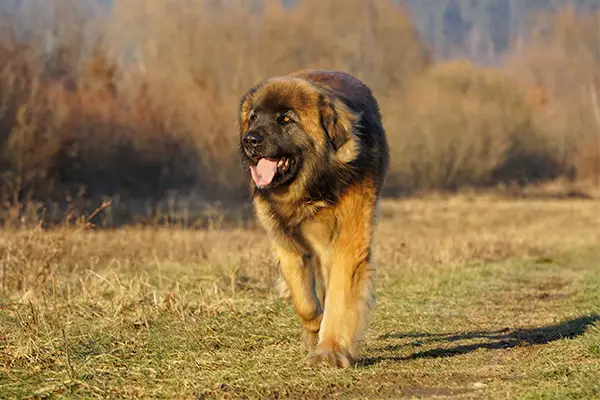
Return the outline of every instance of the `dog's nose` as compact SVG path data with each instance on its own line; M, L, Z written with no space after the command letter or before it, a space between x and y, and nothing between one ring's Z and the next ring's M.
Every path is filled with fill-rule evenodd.
M255 147L259 145L263 140L263 136L258 133L253 131L246 134L243 139L245 145L249 147Z

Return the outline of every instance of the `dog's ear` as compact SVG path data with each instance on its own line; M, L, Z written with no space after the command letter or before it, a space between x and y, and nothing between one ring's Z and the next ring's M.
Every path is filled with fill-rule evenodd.
M319 98L319 114L322 127L325 131L334 151L338 151L349 140L353 137L353 131L355 122L359 120L359 116L354 113L342 102L332 96L321 95Z

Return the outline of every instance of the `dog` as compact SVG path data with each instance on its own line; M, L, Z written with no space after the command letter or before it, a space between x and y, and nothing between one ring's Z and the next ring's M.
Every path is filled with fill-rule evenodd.
M378 205L389 162L389 148L378 104L370 88L351 74L341 71L317 70L303 70L263 80L243 94L239 107L238 126L241 161L248 176L250 195L257 218L266 231L280 268L284 290L288 291L302 327L303 341L309 353L307 361L311 366L326 365L345 368L354 364L374 307L374 280L375 270L372 259L372 239L377 220Z

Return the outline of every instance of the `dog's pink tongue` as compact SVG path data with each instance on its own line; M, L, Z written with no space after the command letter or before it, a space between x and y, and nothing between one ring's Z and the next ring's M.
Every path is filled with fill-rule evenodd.
M269 185L272 181L277 171L277 160L270 160L265 158L261 158L256 166L250 166L252 177L254 181L257 185L261 187L265 187Z

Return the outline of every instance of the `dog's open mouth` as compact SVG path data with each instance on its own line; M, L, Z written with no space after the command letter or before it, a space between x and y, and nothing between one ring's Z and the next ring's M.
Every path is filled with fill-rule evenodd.
M289 171L294 161L291 157L271 158L260 158L258 157L252 160L257 164L255 165L250 165L251 175L256 185L261 188L265 188L285 176Z

